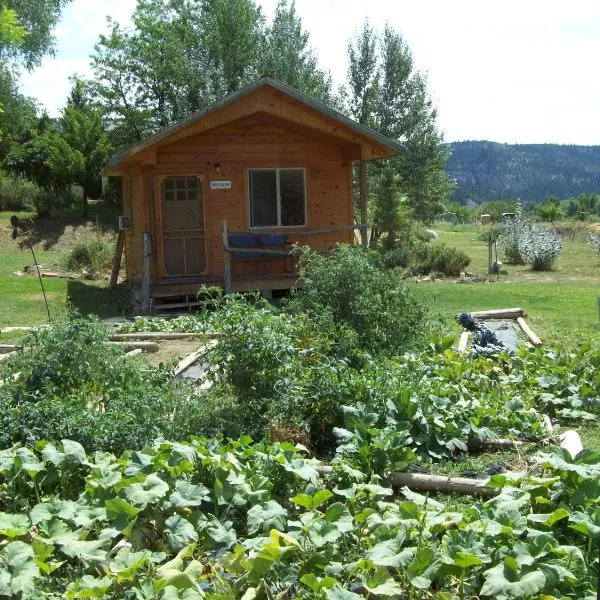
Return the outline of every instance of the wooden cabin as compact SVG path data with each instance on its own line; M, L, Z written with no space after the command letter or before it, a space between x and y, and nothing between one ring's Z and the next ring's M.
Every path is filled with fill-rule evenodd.
M102 175L122 177L124 217L121 221L120 245L124 247L127 277L132 287L135 309L145 312L150 305L170 307L192 304L200 284L221 285L227 290L261 289L268 295L273 290L291 288L295 279L295 263L290 251L295 242L325 252L339 243L355 243L355 230L360 230L362 243L366 244L366 161L399 154L404 147L278 81L265 77L211 106L141 142L112 158ZM360 161L361 225L355 225L353 205L353 163Z

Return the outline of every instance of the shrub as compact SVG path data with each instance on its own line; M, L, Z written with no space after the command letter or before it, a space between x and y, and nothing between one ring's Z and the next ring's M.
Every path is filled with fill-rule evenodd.
M523 220L520 216L510 221L501 226L499 234L498 241L501 247L505 261L509 264L514 265L521 265L525 264L525 257L522 255L520 239L525 235L531 225L528 221Z
M77 271L81 270L96 271L104 271L110 269L112 264L113 250L106 240L98 234L92 234L89 239L75 243L64 259L64 268L68 271Z
M588 238L588 242L600 257L600 233L596 233L592 232L593 233L590 233Z
M88 451L101 450L120 453L129 448L141 448L158 437L186 437L199 431L199 400L185 393L186 382L176 382L170 373L162 369L143 369L134 359L122 360L122 350L106 345L106 328L97 318L81 319L68 317L53 324L52 329L35 332L24 341L28 351L3 363L3 369L21 374L17 380L8 379L0 389L0 447L8 447L17 442L28 444L43 440L73 439L81 443Z
M519 238L519 251L524 258L526 262L531 264L532 271L547 271L552 269L560 253L562 242L560 237L551 230L541 229L530 223L529 226L522 231Z
M469 256L464 252L453 247L449 247L442 243L420 243L413 252L412 261L414 265L412 268L413 272L420 274L427 274L433 272L437 272L449 276L457 276L470 264L471 260Z
M292 298L288 305L288 313L304 312L310 315L328 314L334 323L351 327L357 334L360 346L369 352L395 354L405 351L419 342L426 323L426 311L423 305L414 298L402 280L402 274L398 269L382 270L379 255L357 246L338 245L329 257L324 257L308 247L303 249L299 261L299 282L292 291Z
M19 177L4 176L0 174L0 211L31 211L35 208L36 199L41 192L40 188L34 183Z

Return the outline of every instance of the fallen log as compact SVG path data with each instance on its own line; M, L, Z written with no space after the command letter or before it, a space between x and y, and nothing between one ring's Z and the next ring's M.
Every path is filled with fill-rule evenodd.
M201 353L201 349L197 349L197 350L188 355L181 360L174 369L173 374L176 377L194 364L199 358Z
M517 321L519 326L523 332L527 337L532 345L537 347L542 345L542 341L532 330L527 323L524 318L518 316Z
M413 490L467 494L488 497L498 495L500 490L483 484L484 480L480 480L460 477L449 477L434 475L417 473L399 472L394 472L389 474L388 478L392 487L397 488L406 487Z
M413 490L468 494L473 495L480 495L484 497L491 497L499 494L500 490L489 486L484 485L484 480L459 477L448 477L436 475L404 472L392 472L388 474L388 481L393 488L399 488L406 487ZM326 475L332 472L332 466L323 465L316 467L317 472L322 475Z
M108 341L107 344L111 346L115 346L120 347L127 351L135 349L140 349L145 352L157 352L159 349L159 344L155 342L133 341L122 342L116 341Z
M131 350L123 354L123 358L129 358L140 354L144 351L140 348L136 348L136 349Z
M458 346L458 352L461 353L466 353L469 337L469 332L464 330L461 334Z
M201 346L196 350L185 357L178 363L173 372L174 377L176 377L197 362L202 355L204 351L214 346L217 342L214 339L206 344Z
M480 319L516 319L524 316L525 312L523 308L508 308L506 309L501 309L482 311L475 311L470 313L473 318Z
M0 353L11 352L13 352L17 350L22 349L22 345L14 344L0 344Z
M1 353L0 355L0 362L1 362L15 355L16 351L12 351L10 352Z
M49 328L51 326L42 324L43 325L31 326L10 326L0 329L0 333L9 333L23 331L32 331Z
M498 439L491 439L482 441L475 439L469 441L469 448L473 450L489 449L492 450L503 450L512 449L524 445L524 441L500 438Z
M139 332L137 333L133 333L113 334L109 335L109 341L148 340L174 340L195 338L204 335L204 334L193 332Z

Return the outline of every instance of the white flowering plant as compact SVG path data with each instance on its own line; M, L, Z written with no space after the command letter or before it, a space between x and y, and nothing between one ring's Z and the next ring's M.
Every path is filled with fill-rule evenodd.
M595 233L593 232L591 233L590 233L588 238L588 242L600 257L600 232Z
M559 235L548 229L541 229L533 223L528 222L527 226L522 228L518 240L519 251L525 262L530 264L533 271L547 271L553 268L561 250L562 245L562 241Z

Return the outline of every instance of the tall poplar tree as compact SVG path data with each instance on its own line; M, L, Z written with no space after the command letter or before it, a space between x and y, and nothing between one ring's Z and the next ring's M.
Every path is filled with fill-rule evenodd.
M425 77L415 70L412 54L401 35L387 25L380 36L366 22L363 29L349 46L348 56L350 65L348 83L350 89L349 112L360 122L391 138L404 142L407 153L372 166L369 170L371 201L376 205L370 212L378 215L378 229L391 235L397 224L397 215L405 212L399 204L404 202L410 208L415 219L426 222L441 210L441 204L452 190L452 184L443 171L448 155L442 146L443 138L436 125L437 113L429 96ZM386 181L394 183L399 193L388 194L384 187ZM382 221L382 215L388 215L390 221L386 224ZM391 210L390 204L392 200L398 205L396 210ZM386 208L378 207L378 202Z

